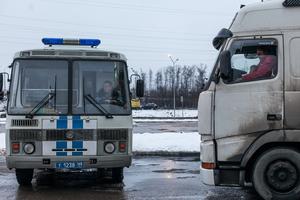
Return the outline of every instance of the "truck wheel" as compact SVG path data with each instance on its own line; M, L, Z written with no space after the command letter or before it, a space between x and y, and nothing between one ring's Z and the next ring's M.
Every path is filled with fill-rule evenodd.
M255 163L253 170L252 179L254 187L261 197L267 200L272 199L299 199L300 195L300 154L295 150L287 148L282 147L280 148L272 149L265 152L259 157Z
M122 183L123 181L124 176L123 175L123 168L112 168L112 181L115 183Z
M17 169L15 170L17 181L21 186L26 186L31 185L31 182L33 178L33 174L34 170L32 169Z

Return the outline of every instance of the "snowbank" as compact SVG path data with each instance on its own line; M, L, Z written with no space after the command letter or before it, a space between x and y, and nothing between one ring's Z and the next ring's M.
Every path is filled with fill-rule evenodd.
M148 118L155 117L174 117L173 110L133 110L133 117L150 117ZM176 117L197 117L198 115L198 110L189 110L186 109L182 110L176 110L175 113Z
M157 133L153 134L151 133L137 134L133 134L133 151L144 152L157 152L161 151L174 152L200 152L200 136L197 132L187 133L170 133L164 132L166 133Z

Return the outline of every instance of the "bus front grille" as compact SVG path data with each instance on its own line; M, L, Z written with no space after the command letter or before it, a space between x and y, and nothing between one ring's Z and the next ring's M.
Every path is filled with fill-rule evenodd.
M10 140L13 141L29 141L27 140L34 141L41 141L42 139L42 132L39 130L25 130L27 129L21 130L17 129L13 129L11 130L10 131Z
M38 120L34 119L33 120L31 119L15 119L11 120L11 126L14 127L37 127L38 125Z
M127 140L128 138L128 130L126 129L101 129L97 131L98 136L98 140Z
M46 141L50 141L67 140L78 140L91 141L96 140L95 137L94 131L92 130L46 130ZM71 135L71 138L67 138L70 137L67 135Z

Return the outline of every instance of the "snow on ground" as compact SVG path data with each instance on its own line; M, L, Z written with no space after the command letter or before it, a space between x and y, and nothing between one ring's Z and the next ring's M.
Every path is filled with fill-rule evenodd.
M148 118L155 117L174 117L173 110L133 110L133 117L150 117ZM198 110L191 110L185 109L183 110L176 110L175 112L175 116L178 117L197 117L198 115Z
M153 119L149 118L147 119L133 119L133 122L135 126L136 124L137 123L153 122L196 122L199 120L197 119Z
M133 151L144 152L157 152L161 151L174 152L200 152L200 136L197 132L187 133L169 133L165 132L163 133L155 133L133 134Z
M162 151L173 152L200 152L200 136L196 131L191 133L157 133L153 134L151 133L137 134L133 134L133 151L146 152L158 152ZM4 155L5 143L5 134L0 132L0 155Z

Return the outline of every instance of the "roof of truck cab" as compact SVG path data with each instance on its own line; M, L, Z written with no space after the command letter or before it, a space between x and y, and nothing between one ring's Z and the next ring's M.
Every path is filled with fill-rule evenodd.
M15 54L14 58L26 58L30 57L31 58L48 57L69 58L79 58L104 59L118 59L126 61L128 60L124 54L112 51L101 50L97 48L86 47L78 46L63 45L59 46L60 45L54 45L56 46L51 46L39 49L35 49L25 50L18 52Z
M300 6L288 7L283 6L284 0L271 0L273 1L268 1L256 3L251 4L244 7L239 11L230 29L234 33L257 31L277 31L293 29L300 29Z

